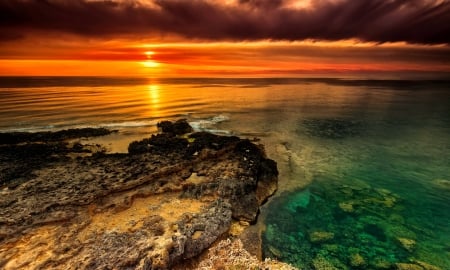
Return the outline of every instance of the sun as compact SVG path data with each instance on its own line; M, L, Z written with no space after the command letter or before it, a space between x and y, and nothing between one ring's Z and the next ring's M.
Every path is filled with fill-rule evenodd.
M151 68L155 68L160 66L160 63L156 62L158 61L151 60L153 55L156 53L153 51L145 51L144 54L148 60L141 62L141 63L144 67Z
M155 52L153 51L148 51L144 52L144 53L149 60L153 54L154 56Z
M160 63L157 62L152 60L148 60L140 63L145 67L151 68L155 68L160 66Z

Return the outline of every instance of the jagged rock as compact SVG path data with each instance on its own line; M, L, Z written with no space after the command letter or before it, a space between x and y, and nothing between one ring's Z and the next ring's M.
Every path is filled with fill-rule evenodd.
M171 133L164 133L130 144L130 154L111 154L101 153L71 158L66 155L80 150L79 144L73 147L63 141L40 142L44 150L38 157L53 157L29 159L14 152L19 147L38 147L31 143L3 146L0 158L13 164L14 160L26 163L31 162L30 168L17 176L9 175L8 183L0 183L0 268L5 269L167 269L176 264L198 255L230 228L232 220L252 223L256 219L260 204L275 191L277 176L276 163L266 158L263 148L236 137L225 137L204 133L195 133L181 137L175 136L184 124L179 120ZM165 123L165 130L172 130L169 123Z
M173 123L174 122L168 121L163 121L157 124L157 128L161 128L162 132L169 134L176 135L181 135L189 133L193 131L192 127L189 125L185 119L180 119Z
M87 137L102 136L110 134L117 131L102 128L82 128L78 129L72 129L64 130L53 132L40 132L32 133L22 132L0 133L0 144L17 144L25 142L27 143L34 142L43 142L60 141L70 139L83 137Z

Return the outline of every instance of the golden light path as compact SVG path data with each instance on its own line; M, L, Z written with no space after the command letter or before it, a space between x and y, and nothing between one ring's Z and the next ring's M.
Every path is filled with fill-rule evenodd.
M154 84L150 84L148 87L148 91L150 104L150 108L152 115L152 116L159 117L160 115L160 111L161 103L160 105L161 100L160 93L160 88L158 85Z

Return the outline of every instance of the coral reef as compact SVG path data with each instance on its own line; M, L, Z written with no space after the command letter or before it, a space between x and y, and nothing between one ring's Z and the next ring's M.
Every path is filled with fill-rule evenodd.
M42 135L30 134L21 134L20 144L10 138L7 144L1 145L0 157L2 161L0 189L0 268L5 269L168 269L200 254L230 229L233 219L245 225L255 222L260 206L276 189L278 172L274 161L267 159L262 147L236 137L224 137L206 133L183 134L191 131L184 120L174 123L164 122L160 125L164 132L138 142L130 143L128 154L91 153L82 145L68 143L65 137L50 133ZM90 136L78 130L75 137ZM10 168L16 163L21 163L13 173Z

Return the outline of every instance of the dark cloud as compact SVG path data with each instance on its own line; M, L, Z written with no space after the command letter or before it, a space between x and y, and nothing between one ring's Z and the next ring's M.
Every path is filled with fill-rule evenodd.
M153 0L151 5L143 5L133 1L100 1L28 0L1 0L0 5L0 40L16 39L27 34L35 32L51 32L76 34L84 36L105 37L119 35L136 35L142 37L151 37L157 35L173 34L193 39L216 40L302 40L306 39L327 40L337 40L355 38L365 41L382 42L404 41L411 43L434 44L450 44L450 1L410 0L316 0L308 9L296 9L286 5L287 1L240 0L234 5L217 4L221 1L191 0Z

